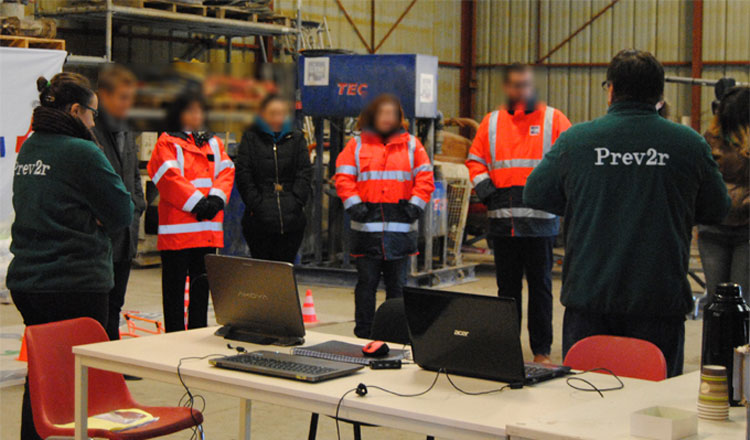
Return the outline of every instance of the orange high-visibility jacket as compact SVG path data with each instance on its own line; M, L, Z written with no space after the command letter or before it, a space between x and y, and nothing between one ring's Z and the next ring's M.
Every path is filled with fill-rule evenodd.
M505 106L486 115L482 122L474 139L466 162L476 193L487 206L490 219L490 232L492 236L557 236L559 225L558 219L554 215L526 207L522 200L523 188L529 175L550 149L560 134L572 125L563 113L541 102L530 114L521 104L511 114Z
M234 165L224 150L221 140L215 136L200 146L196 146L193 135L181 132L171 133L164 132L159 138L147 167L149 175L159 191L160 198L159 205L158 250L176 250L203 247L223 247L223 211L211 220L199 222L191 211L202 198L208 195L214 195L222 198L227 204L233 185L235 170Z
M385 142L376 134L366 131L351 139L337 158L335 180L337 192L346 209L363 202L370 210L365 222L351 222L354 240L352 247L352 255L397 259L416 252L416 222L411 222L400 203L410 203L424 209L429 202L434 189L433 168L426 151L418 139L406 132L395 134Z

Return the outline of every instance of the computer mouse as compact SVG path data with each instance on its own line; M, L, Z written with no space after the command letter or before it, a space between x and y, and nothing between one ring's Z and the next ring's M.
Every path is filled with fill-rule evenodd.
M390 350L389 346L385 342L381 341L372 341L364 346L362 349L363 354L366 356L375 357L384 356L388 354Z

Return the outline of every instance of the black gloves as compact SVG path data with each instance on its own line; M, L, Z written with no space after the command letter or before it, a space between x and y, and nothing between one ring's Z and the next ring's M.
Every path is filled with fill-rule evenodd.
M210 195L200 200L195 206L191 212L195 214L197 221L212 220L218 213L224 209L224 202L219 196Z
M414 222L420 218L423 212L423 209L403 199L399 201L399 204L408 218L410 222Z
M363 222L366 220L369 210L365 203L357 203L346 210L352 220L358 222Z
M197 221L202 221L208 219L207 214L209 209L211 209L208 200L204 197L197 203L191 211L196 217Z
M224 200L219 197L214 195L210 195L206 198L212 209L208 214L210 215L209 219L213 219L218 213L224 209L225 205Z
M490 179L486 179L476 185L475 190L476 194L482 203L487 206L489 203L494 193L497 189L494 185Z
M413 204L409 203L408 202L406 208L405 206L405 211L409 218L410 222L414 222L420 218L423 212L423 209Z

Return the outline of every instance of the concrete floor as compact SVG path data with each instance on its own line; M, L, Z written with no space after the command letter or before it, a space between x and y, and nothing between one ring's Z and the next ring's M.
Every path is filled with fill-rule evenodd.
M300 285L301 297L307 288L312 288L316 309L321 323L314 330L337 335L351 335L353 328L353 289ZM309 421L309 413L261 403L254 403L252 433L256 439L295 439L306 438ZM239 407L237 399L211 393L202 393L206 401L204 413L206 437L212 439L237 439ZM161 311L160 269L133 269L124 309L145 312L157 312ZM4 440L18 439L22 386L11 386L0 389L0 438ZM149 405L176 405L183 393L180 387L145 380L129 382L129 386L136 400ZM687 321L686 340L685 371L695 371L699 365L701 338L701 321ZM496 293L494 272L486 268L478 270L478 280L449 289L457 291L491 295ZM553 291L555 295L554 323L555 339L552 352L552 361L561 362L561 345L560 340L563 310L559 302L560 279L557 271L554 278ZM363 438L423 439L423 436L385 428L367 428L363 429ZM20 316L13 305L0 305L0 328L18 328L22 323ZM330 418L322 418L319 427L319 439L335 439L335 424ZM528 345L528 332L524 329L522 336L525 355L529 359L531 355ZM171 439L189 439L189 431L167 437ZM351 428L343 424L342 438L351 438ZM381 291L379 300L383 300Z

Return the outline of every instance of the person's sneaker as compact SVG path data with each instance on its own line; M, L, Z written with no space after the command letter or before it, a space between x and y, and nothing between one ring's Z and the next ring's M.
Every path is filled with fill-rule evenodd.
M551 360L548 355L544 355L536 354L538 355L534 355L533 363L546 364L552 364Z
M137 381L142 380L142 378L137 376L128 375L126 374L127 375L123 375L125 380L128 381Z

